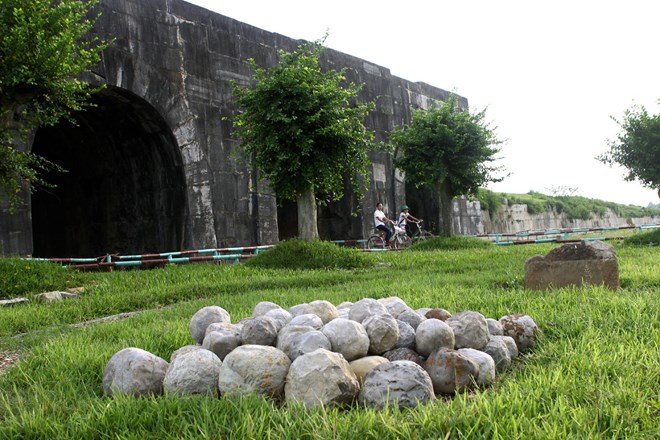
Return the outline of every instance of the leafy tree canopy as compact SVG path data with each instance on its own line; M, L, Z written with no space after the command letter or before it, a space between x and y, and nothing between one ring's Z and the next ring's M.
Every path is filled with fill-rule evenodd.
M324 49L323 40L304 44L291 53L280 52L280 63L271 69L258 68L254 60L249 60L254 76L254 86L249 88L234 87L236 103L244 111L234 117L235 132L242 138L244 151L253 156L261 178L268 179L279 198L293 200L301 193L311 189L317 197L321 196L336 200L343 196L344 176L349 177L358 196L360 192L359 176L367 173L369 162L367 153L372 147L373 133L366 129L363 122L369 111L374 108L373 103L356 103L360 86L347 82L343 71L322 71L318 60Z
M628 172L624 179L628 181L639 180L644 186L658 190L660 197L660 115L649 115L644 106L638 105L626 110L622 120L612 119L619 124L621 130L615 139L608 142L610 150L598 156L597 160L610 165L617 164L627 168Z
M83 108L93 88L76 77L80 74L87 71L100 60L100 53L106 45L87 35L96 20L88 18L88 14L97 1L63 0L0 0L0 194L7 197L12 208L20 203L19 194L24 180L33 185L43 183L38 176L38 171L50 165L46 160L26 151L17 150L17 144L26 144L29 132L41 126L54 124L61 119Z
M417 110L413 112L412 123L408 126L400 128L391 133L390 141L398 150L398 155L395 159L395 165L406 173L406 181L413 183L417 186L443 184L451 197L476 193L479 187L488 182L503 180L494 174L502 168L487 165L497 159L495 155L500 151L499 145L503 142L498 139L494 130L485 120L485 110L477 113L472 113L459 109L456 96L452 95L447 102L426 110Z

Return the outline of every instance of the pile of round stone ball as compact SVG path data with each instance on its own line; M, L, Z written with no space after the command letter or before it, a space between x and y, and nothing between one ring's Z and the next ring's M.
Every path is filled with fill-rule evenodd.
M185 346L172 353L170 362L138 348L124 348L111 358L104 371L103 388L108 395L123 393L138 395L167 393L237 395L254 393L289 402L301 402L306 406L335 405L359 401L365 405L380 408L390 405L409 407L432 401L439 395L450 395L490 384L497 374L509 368L513 358L533 347L540 331L530 316L517 314L506 315L498 320L486 318L478 312L464 311L453 315L441 308L412 309L398 297L379 299L366 298L354 303L346 302L337 306L323 300L297 305L287 310L271 302L260 302L254 308L252 317L232 323L229 313L219 305L201 308L191 319L190 332L195 344Z

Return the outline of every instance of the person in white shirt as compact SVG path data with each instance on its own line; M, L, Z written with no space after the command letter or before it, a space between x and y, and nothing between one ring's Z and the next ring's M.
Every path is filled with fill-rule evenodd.
M401 209L401 212L398 217L397 226L404 228L409 236L413 236L411 232L407 227L407 222L418 223L419 219L416 218L409 213L409 209L408 205L404 204Z
M376 205L376 209L374 212L374 222L375 228L384 232L385 234L385 241L386 245L389 245L390 238L392 237L392 232L387 224L391 222L385 215L383 211L382 212L383 206L379 201Z

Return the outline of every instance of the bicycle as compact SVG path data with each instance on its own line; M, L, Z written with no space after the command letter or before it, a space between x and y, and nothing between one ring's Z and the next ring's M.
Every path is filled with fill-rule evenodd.
M392 249L406 249L412 244L412 240L406 233L405 228L400 227L391 222L394 227L394 233L391 238L389 244ZM370 236L367 242L367 249L386 249L385 237L383 231L377 230L377 232Z
M418 241L425 240L431 238L435 237L434 236L431 232L423 230L420 225L423 221L424 220L419 220L418 222L414 222L415 226L416 226L416 230L414 230L412 237L412 242L414 243Z

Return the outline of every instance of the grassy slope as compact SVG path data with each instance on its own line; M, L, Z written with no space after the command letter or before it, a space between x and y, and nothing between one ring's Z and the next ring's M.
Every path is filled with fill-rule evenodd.
M309 271L267 270L241 266L203 266L169 267L164 270L86 275L88 291L81 300L0 310L0 349L20 350L23 360L0 377L0 438L308 438L437 438L449 434L453 437L524 438L655 438L658 434L660 368L658 318L660 314L660 255L657 248L617 248L623 290L614 293L601 288L564 289L551 292L532 292L521 288L526 258L537 253L546 254L551 245L432 252L408 252L367 255L383 267L352 271ZM494 318L513 312L530 314L545 333L536 350L522 358L490 388L409 411L388 410L379 412L358 408L349 410L327 409L307 411L297 407L278 408L273 402L256 398L232 399L156 397L152 399L106 398L101 389L102 370L113 353L127 346L137 346L167 359L173 350L192 341L187 330L190 318L200 307L214 303L227 309L235 321L250 314L257 301L270 300L286 307L318 298L335 302L397 295L413 307L438 306L452 311L475 310ZM121 311L156 308L128 319L75 330L62 326L53 328L51 324L75 322ZM28 336L12 336L30 329Z

